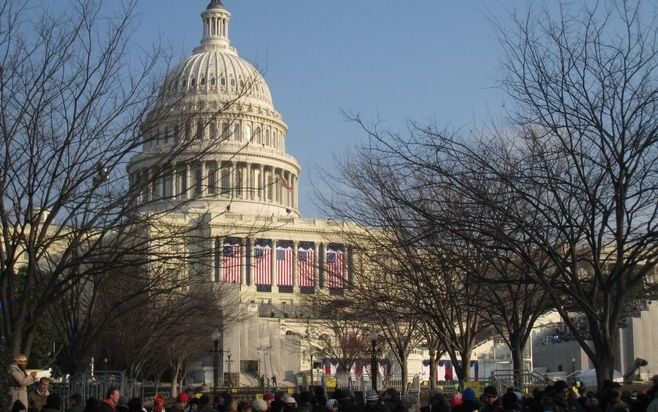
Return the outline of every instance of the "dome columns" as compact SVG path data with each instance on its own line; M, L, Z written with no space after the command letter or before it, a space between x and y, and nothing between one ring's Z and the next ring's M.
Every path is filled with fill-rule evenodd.
M291 210L297 210L297 196L298 176L292 171L285 168L266 164L244 161L233 161L205 160L193 162L180 162L163 170L154 167L135 170L130 175L130 180L133 185L138 185L142 182L150 182L144 187L141 201L145 203L150 201L161 200L180 200L200 198L216 198L240 201L249 201L280 206ZM156 174L160 175L157 179L153 179Z

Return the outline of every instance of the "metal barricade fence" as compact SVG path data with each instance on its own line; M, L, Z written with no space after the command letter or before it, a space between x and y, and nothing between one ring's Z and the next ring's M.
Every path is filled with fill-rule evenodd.
M58 393L62 399L67 408L69 404L69 397L76 393L80 393L83 403L91 397L101 400L105 397L106 392L112 387L118 388L121 394L126 396L129 399L135 397L143 397L143 387L142 383L127 378L124 372L120 371L95 371L93 374L89 373L84 373L68 377L52 383L52 391Z

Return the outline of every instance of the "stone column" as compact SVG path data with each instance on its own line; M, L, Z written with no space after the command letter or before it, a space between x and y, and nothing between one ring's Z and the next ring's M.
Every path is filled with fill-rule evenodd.
M271 243L271 280L272 284L271 289L273 293L278 293L278 274L276 262L276 254L277 240L272 238Z
M251 289L254 285L253 260L253 248L254 242L252 238L245 238L245 284ZM246 276L247 272L250 276Z
M235 175L235 168L233 162L227 162L228 171L229 175L229 183L228 194L230 198L233 198L235 191L235 180L236 182Z
M205 196L204 197L208 195L208 181L209 183L208 168L206 162L202 160L200 165L201 169L201 186L202 184L201 191L201 196Z
M214 281L218 282L222 280L221 274L222 276L221 264L223 249L223 238L220 236L216 236L214 239L214 244L215 248L214 253L215 265L215 272Z
M313 264L314 270L314 287L317 292L320 288L320 282L319 284L320 276L320 264L321 260L320 257L320 253L321 243L315 241L314 248L314 260Z
M293 241L293 250L292 254L293 254L292 260L293 280L293 293L299 293L300 286L299 285L300 283L298 267L298 251L299 241Z
M247 271L247 263L248 263L246 258L247 254L247 249L249 246L249 239L242 238L240 241L241 260L240 264L241 270L241 280L240 284L242 289L243 285L247 286L247 279L246 275Z
M265 182L264 165L260 163L259 168L259 179L258 177L259 182L258 187L257 189L259 194L258 196L258 200L260 201L264 201L265 199Z
M189 162L185 164L185 176L186 198L189 199L193 198L193 186L191 183L191 176L192 178L191 171L191 165Z

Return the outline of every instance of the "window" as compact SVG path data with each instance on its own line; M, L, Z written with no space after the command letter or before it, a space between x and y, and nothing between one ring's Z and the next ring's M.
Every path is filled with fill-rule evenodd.
M224 122L222 125L222 139L228 139L229 137L229 127L228 123Z
M210 81L211 86L215 86L216 84L216 80L213 76Z
M241 139L241 131L240 124L236 124L234 127L234 137L233 135L234 140L240 141Z
M177 143L179 141L180 135L180 126L175 124L174 129L173 143Z
M216 126L215 122L211 122L209 125L209 134L211 139L216 139L217 137L217 133Z
M185 140L189 140L188 141L192 138L191 137L192 122L188 121L186 124L185 129Z
M199 120L198 122L197 120L195 139L198 140L202 140L204 136L204 122Z
M221 77L220 80L220 84L222 87L226 86L226 81L224 77Z
M209 194L217 194L217 168L218 167L214 166L208 170L208 190Z
M221 194L228 194L230 191L230 169L228 166L224 166L221 170Z
M170 130L169 126L166 126L164 130L164 143L165 145L169 143L170 134Z
M261 128L259 127L256 128L255 137L254 135L256 143L258 143L260 144L262 139L261 134Z
M196 79L194 78L192 78L190 82L190 87L195 87L196 85Z
M195 178L194 187L194 191L195 195L199 196L202 194L203 180L202 167L199 165L194 168L194 180Z
M236 167L236 172L235 193L236 197L241 197L242 193L242 171L240 167Z

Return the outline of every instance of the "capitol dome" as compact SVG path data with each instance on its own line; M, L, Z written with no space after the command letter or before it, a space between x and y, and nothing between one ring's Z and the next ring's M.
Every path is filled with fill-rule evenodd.
M162 173L163 177L146 190L142 200L152 208L166 202L185 199L193 207L203 207L254 215L298 216L298 181L300 168L296 160L285 152L287 126L274 106L270 91L263 77L254 66L240 56L229 40L228 31L231 15L219 0L213 0L201 14L203 33L200 45L194 49L192 54L168 73L162 86L157 106L142 126L144 141L142 152L131 159L127 169L132 183L150 181L147 177ZM163 169L163 158L172 154L171 165Z

